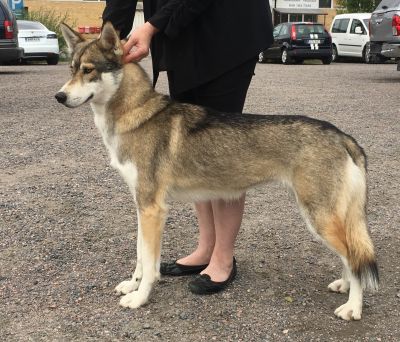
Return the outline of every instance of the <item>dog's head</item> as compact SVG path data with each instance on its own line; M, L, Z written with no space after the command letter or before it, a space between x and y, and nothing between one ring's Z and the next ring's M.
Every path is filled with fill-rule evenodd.
M100 37L94 40L87 40L78 33L65 24L61 24L61 29L68 46L69 52L71 56L71 63L70 65L72 77L59 91L55 96L57 101L71 108L79 106L89 101L96 103L103 103L107 102L117 89L122 77L123 58L123 48L120 40L118 34L110 23L106 23L102 29Z

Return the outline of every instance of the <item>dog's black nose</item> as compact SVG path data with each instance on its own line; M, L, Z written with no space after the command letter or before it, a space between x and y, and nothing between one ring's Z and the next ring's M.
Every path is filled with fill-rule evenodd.
M67 98L67 94L64 92L60 92L56 93L55 97L58 102L62 104L64 104L66 102Z

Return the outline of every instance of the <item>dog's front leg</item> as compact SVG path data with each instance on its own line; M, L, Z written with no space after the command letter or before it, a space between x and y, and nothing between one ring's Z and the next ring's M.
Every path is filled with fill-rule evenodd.
M166 210L163 205L154 203L151 205L146 206L142 208L139 204L139 217L138 250L138 263L133 277L140 276L140 269L142 269L142 277L137 291L130 292L121 298L120 303L123 307L137 308L146 303L150 295L154 282L160 278L159 272L161 240L166 214ZM134 277L131 282L136 280ZM141 263L139 260L141 257Z
M141 249L142 241L142 236L140 218L139 209L137 212L138 229L137 236L137 258L136 267L134 272L132 276L132 279L121 282L115 289L115 290L119 295L123 294L127 294L138 289L139 286L142 279L143 274L142 253L142 247Z

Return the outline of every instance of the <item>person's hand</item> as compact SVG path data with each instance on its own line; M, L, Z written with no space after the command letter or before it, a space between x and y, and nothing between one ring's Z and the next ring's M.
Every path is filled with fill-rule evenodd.
M123 45L124 55L123 59L124 63L128 63L134 61L139 61L145 57L149 54L150 44L152 38L155 33L159 30L148 22L147 22L135 30L134 30L130 37L128 41Z

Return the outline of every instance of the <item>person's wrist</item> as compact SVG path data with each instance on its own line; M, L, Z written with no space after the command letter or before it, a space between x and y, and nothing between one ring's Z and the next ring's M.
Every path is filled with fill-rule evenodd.
M158 32L159 30L149 22L146 22L143 26L144 30L145 28L146 33L150 35L151 36L152 36Z

